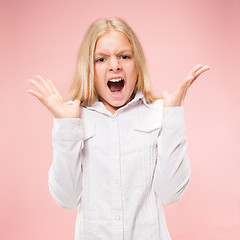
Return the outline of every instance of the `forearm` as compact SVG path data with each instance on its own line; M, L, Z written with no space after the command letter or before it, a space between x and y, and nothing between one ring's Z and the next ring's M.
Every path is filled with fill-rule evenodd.
M54 126L52 135L53 147L53 162L51 167L49 171L49 186L50 192L52 196L56 201L60 205L65 208L71 209L75 209L81 197L82 185L81 151L83 147L82 133L81 126L81 120L78 118L74 119L54 119Z
M183 107L178 107L176 108L167 108L163 110L163 121L161 133L159 137L158 144L158 154L157 163L155 171L154 181L153 185L156 193L160 198L163 203L169 204L175 202L180 199L184 192L189 181L190 174L190 170L189 161L186 155L187 140L183 133L185 128L184 124Z

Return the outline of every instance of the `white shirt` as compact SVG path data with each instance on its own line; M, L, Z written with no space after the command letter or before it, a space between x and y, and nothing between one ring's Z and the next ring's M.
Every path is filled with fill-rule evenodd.
M161 203L170 204L180 199L185 190L189 180L190 172L189 161L185 154L187 144L184 135L183 107L163 108L163 100L158 100L152 104L146 104L143 94L138 92L133 100L113 114L109 112L101 102L96 102L90 107L81 108L81 118L69 119L54 119L53 138L54 158L49 173L49 186L51 194L58 204L65 208L74 209L78 206L75 240L164 240L170 239Z

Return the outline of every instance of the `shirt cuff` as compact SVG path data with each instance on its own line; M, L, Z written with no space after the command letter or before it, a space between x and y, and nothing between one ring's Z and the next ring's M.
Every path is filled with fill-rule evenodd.
M179 106L181 107L175 107L163 108L163 127L166 128L172 128L181 127L185 127L184 120L184 114L183 107Z
M52 139L55 141L72 141L81 140L83 135L82 132L82 126L81 121L83 121L79 118L54 118L53 122L53 126Z

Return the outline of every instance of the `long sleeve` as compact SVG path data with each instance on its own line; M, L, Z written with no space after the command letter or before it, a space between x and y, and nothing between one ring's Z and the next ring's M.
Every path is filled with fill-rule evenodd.
M53 151L53 162L51 167L49 171L49 189L52 196L59 205L65 208L71 209L75 209L80 200L81 196L82 186L82 179L81 154L83 146L81 123L81 121L79 118L73 119L69 119L54 119L54 123L52 135Z
M184 122L183 107L176 107L172 108L163 108L163 120L161 132L158 141L158 154L156 167L155 172L153 185L155 192L163 203L170 204L179 200L185 191L189 181L190 174L190 170L189 161L186 155L187 140L184 135L184 131L185 127Z

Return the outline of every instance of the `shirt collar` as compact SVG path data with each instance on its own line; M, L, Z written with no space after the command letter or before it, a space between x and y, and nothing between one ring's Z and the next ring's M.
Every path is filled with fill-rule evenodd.
M102 102L98 100L95 102L90 106L86 107L88 109L95 111L100 112L102 113L110 116L117 115L120 110L127 108L131 105L137 103L138 101L142 101L145 105L149 107L148 104L147 104L143 94L141 91L138 91L135 95L135 97L128 103L124 106L120 108L113 114L108 110Z

